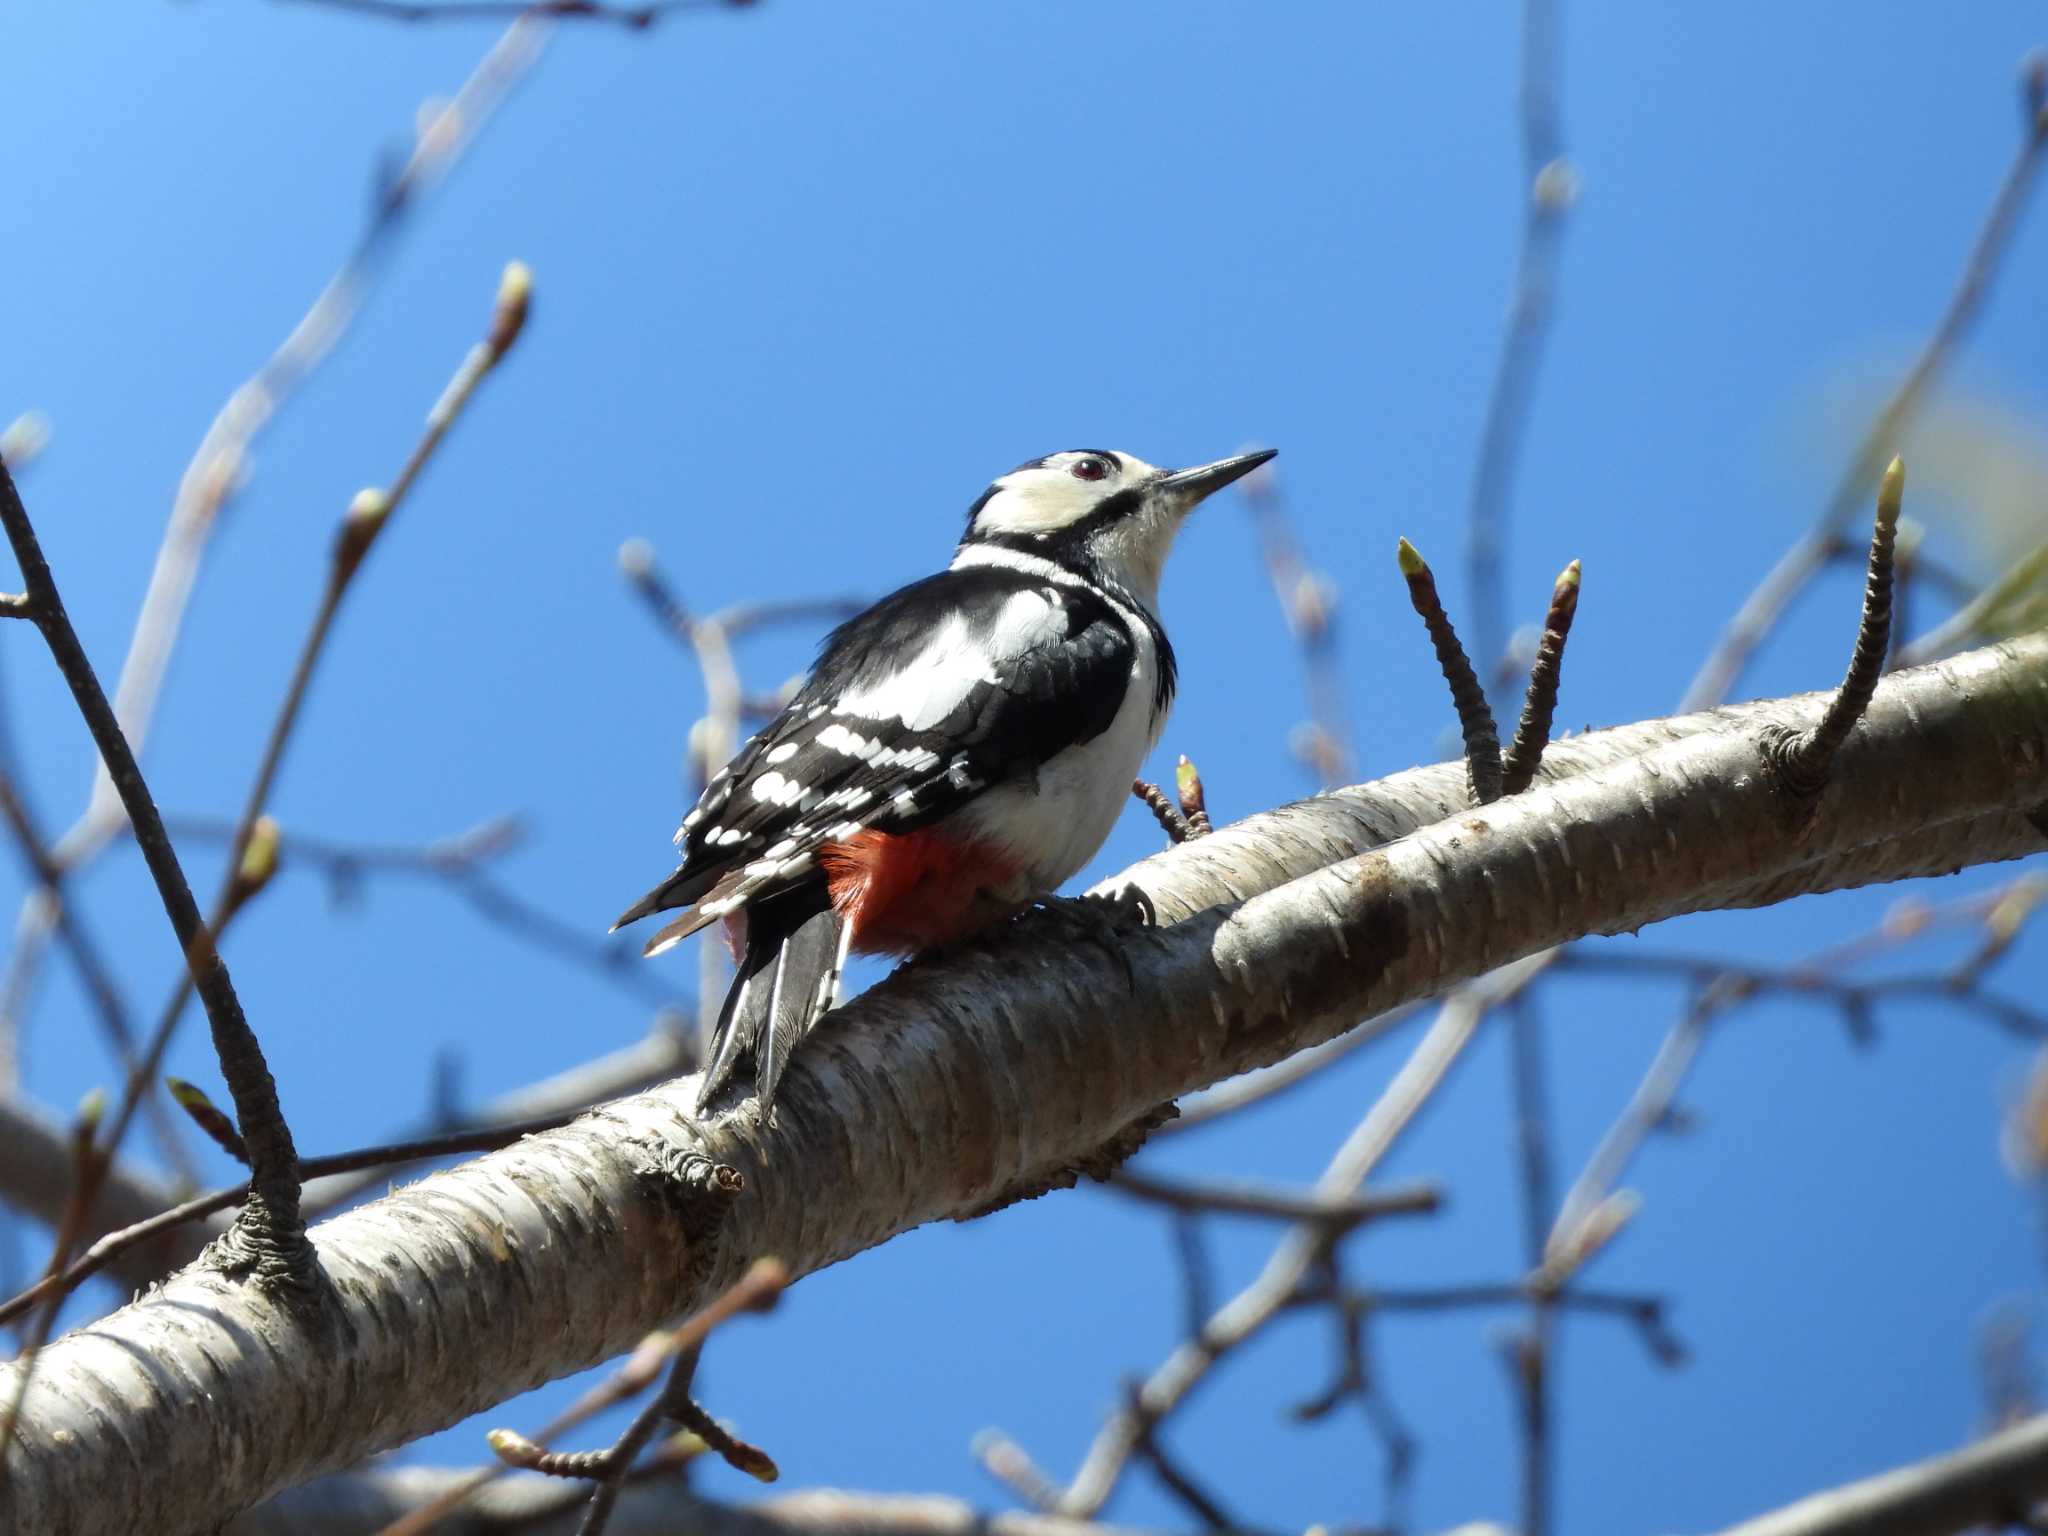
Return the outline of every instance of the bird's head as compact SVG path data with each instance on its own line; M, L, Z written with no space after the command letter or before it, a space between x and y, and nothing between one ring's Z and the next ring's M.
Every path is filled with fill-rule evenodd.
M1107 575L1153 604L1166 556L1185 516L1206 498L1272 458L1277 450L1263 450L1179 471L1158 468L1126 453L1093 449L1061 451L1027 463L996 480L971 507L961 555L987 549L1008 549L1041 556L1082 573Z

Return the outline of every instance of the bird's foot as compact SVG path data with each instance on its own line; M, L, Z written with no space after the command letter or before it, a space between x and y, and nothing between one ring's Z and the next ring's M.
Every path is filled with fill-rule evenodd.
M1044 918L1066 928L1074 937L1096 945L1114 957L1123 970L1128 988L1135 993L1138 985L1126 943L1127 939L1156 925L1156 911L1149 897L1135 887L1126 887L1116 893L1042 898L1035 910Z
M1157 914L1151 898L1137 886L1126 886L1117 891L1103 894L1089 893L1074 897L1049 896L1041 899L1037 908L1053 918L1097 937L1118 937L1156 926Z

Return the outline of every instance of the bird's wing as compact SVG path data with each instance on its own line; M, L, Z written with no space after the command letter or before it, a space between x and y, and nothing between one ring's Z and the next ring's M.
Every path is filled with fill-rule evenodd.
M1109 728L1131 681L1137 645L1117 609L1089 589L988 567L945 572L900 591L833 633L806 688L711 783L677 835L684 855L677 873L622 916L621 924L665 908L689 908L649 943L650 954L810 870L818 849L868 828L903 833L944 817L993 784L1032 768Z

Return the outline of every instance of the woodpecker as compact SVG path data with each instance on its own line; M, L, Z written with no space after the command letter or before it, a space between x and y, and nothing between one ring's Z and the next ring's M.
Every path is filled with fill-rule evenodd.
M1106 839L1163 724L1176 688L1176 661L1157 613L1162 566L1185 516L1205 498L1273 457L1273 449L1170 472L1118 451L1068 450L1030 461L994 481L969 509L965 533L948 568L902 588L832 631L797 695L709 784L676 835L681 866L621 916L615 928L662 910L683 909L646 944L652 956L722 918L737 959L736 976L712 1034L697 1103L701 1113L750 1054L760 1106L768 1108L793 1048L837 1002L848 952L908 955L959 940L1041 901L1084 866Z

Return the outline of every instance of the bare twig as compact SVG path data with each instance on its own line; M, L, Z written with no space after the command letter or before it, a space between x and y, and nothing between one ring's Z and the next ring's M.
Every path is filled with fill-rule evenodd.
M1510 1072L1514 1101L1516 1154L1521 1173L1525 1263L1533 1272L1543 1264L1546 1226L1554 1212L1553 1161L1541 1021L1529 992L1523 991L1509 1004ZM1553 1525L1556 1441L1553 1435L1556 1327L1552 1294L1547 1287L1531 1294L1527 1327L1511 1342L1506 1352L1521 1411L1523 1482L1521 1527L1528 1536L1543 1536Z
M1143 1427L1135 1449L1137 1456L1149 1466L1162 1485L1192 1511L1208 1531L1237 1532L1247 1529L1243 1523L1225 1511L1220 1502L1171 1457L1160 1442L1153 1423L1141 1420ZM1127 1398L1135 1411L1138 1389L1136 1383L1128 1383L1126 1391Z
M1490 676L1505 677L1507 611L1501 572L1515 470L1554 309L1560 244L1566 218L1578 195L1578 175L1563 148L1559 98L1559 18L1554 0L1524 0L1520 54L1520 121L1524 184L1523 219L1510 304L1482 432L1467 525L1468 570L1478 651Z
M1791 547L1742 604L1686 692L1680 708L1685 711L1709 708L1724 702L1753 655L1798 594L1830 560L1839 531L1848 524L1883 467L1890 445L1899 442L1922 400L1976 320L2004 258L2048 145L2048 107L2029 97L2022 139L1977 233L1949 301L1924 347L1868 429L1825 508L1809 532Z
M1171 844L1186 842L1192 834L1189 824L1173 801L1158 785L1142 779L1133 781L1132 794L1151 811Z
M1364 1046L1378 1040L1420 1012L1420 1005L1407 1005L1366 1021L1344 1034L1264 1068L1245 1074L1181 1102L1180 1115L1152 1132L1155 1139L1211 1123L1287 1091L1345 1059Z
M1411 602L1424 621L1458 715L1464 746L1470 794L1474 805L1487 805L1501 797L1503 776L1501 754L1496 727L1486 695L1444 609L1431 570L1412 544L1403 537L1397 547L1400 568L1409 588Z
M1895 455L1884 474L1878 495L1875 525L1869 549L1865 599L1852 658L1843 681L1820 722L1795 734L1768 735L1763 744L1766 759L1790 793L1804 797L1818 794L1825 785L1834 756L1867 707L1883 672L1890 645L1894 545L1903 492L1903 462Z
M589 1390L530 1442L542 1447L598 1413L641 1392L671 1359L698 1350L713 1331L742 1312L762 1310L772 1305L790 1279L786 1268L774 1259L760 1259L724 1293L673 1331L650 1336L608 1380ZM376 1536L420 1536L506 1469L504 1462L482 1468L440 1496L383 1529Z
M1180 1345L1098 1435L1074 1481L1057 1495L1057 1512L1091 1518L1107 1500L1146 1431L1163 1420L1224 1356L1262 1330L1288 1303L1329 1244L1323 1222L1298 1223L1250 1286L1217 1309L1197 1335ZM1362 1184L1441 1083L1475 1033L1494 997L1488 988L1517 978L1523 966L1508 966L1496 980L1473 985L1447 1001L1405 1065L1348 1138L1313 1189L1319 1198L1346 1198Z
M212 1028L214 1048L252 1158L251 1194L221 1256L229 1268L251 1270L262 1280L300 1287L310 1285L316 1261L304 1235L296 1176L296 1155L263 1052L246 1020L225 965L203 920L128 742L71 625L34 530L4 465L0 465L0 518L21 568L36 622L102 756L159 893ZM124 1100L131 1114L140 1094L133 1087ZM109 1155L119 1138L109 1133Z
M232 1158L245 1165L250 1161L247 1147L230 1117L220 1110L198 1086L181 1078L168 1077L164 1080L171 1097L201 1131Z
M388 490L365 490L354 499L337 530L324 587L263 749L259 765L234 828L223 882L206 924L208 948L216 947L234 918L269 879L275 868L280 834L264 813L335 619L366 556L485 377L507 353L522 331L530 303L531 274L516 261L504 269L484 338L469 350L427 416L424 430ZM111 1149L118 1149L141 1095L157 1072L191 993L191 987L181 980L163 1008L137 1070L132 1073L107 1138ZM265 1167L237 1093L237 1121L252 1150L255 1182L262 1187Z
M37 828L10 772L0 770L0 810L45 896L50 923L71 956L123 1072L137 1070L136 1044L127 1006L82 915L67 900L64 885L66 875ZM154 1137L179 1177L197 1182L196 1169L159 1096L152 1090L145 1101ZM0 1030L10 1035L14 1007L4 1009L8 1022ZM11 968L10 975L26 975L23 969Z
M1169 1182L1127 1169L1120 1169L1107 1181L1108 1187L1141 1201L1179 1211L1238 1215L1318 1225L1334 1237L1368 1222L1390 1215L1434 1214L1442 1206L1442 1191L1435 1183L1419 1182L1361 1194L1329 1197L1245 1183L1226 1185Z
M240 489L255 441L300 384L340 341L363 301L386 251L423 195L446 175L535 60L548 32L548 22L527 16L522 6L519 17L497 39L459 90L419 131L411 153L395 177L380 189L369 224L345 260L293 329L258 371L234 391L214 419L183 475L114 695L116 716L138 752L143 743L205 547L224 505ZM104 773L96 777L88 809L56 845L59 859L70 868L91 857L121 826L121 808Z
M1293 741L1294 753L1326 788L1349 781L1354 758L1345 683L1337 643L1335 587L1327 575L1308 566L1288 512L1277 471L1268 463L1240 481L1240 491L1253 520L1272 587L1288 627L1301 652L1310 716Z
M1574 559L1556 581L1528 681L1522 713L1513 740L1503 757L1503 795L1519 794L1532 783L1549 740L1561 679L1562 659L1580 593L1580 562Z
M530 903L508 882L490 873L488 860L512 847L521 831L517 818L498 816L468 830L421 844L355 843L294 830L279 833L278 865L281 871L299 863L322 871L338 899L351 892L358 879L367 872L421 876L444 883L483 917L517 937L587 967L621 989L659 1007L674 1008L678 1000L651 969L639 963L638 946L594 936L586 926L568 922ZM230 841L237 824L224 818L174 815L165 820L179 838Z

